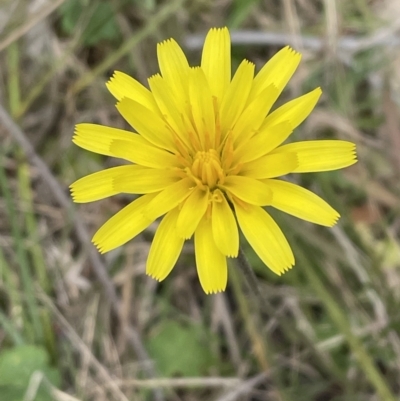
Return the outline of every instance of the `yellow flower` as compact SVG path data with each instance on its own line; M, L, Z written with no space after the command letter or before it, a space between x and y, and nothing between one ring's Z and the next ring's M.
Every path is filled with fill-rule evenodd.
M301 55L288 47L283 48L254 77L254 64L244 59L231 79L230 37L227 28L210 30L205 40L200 67L190 67L180 46L172 39L159 44L157 50L160 72L148 79L150 90L123 72L116 72L106 86L118 101L116 108L137 133L93 124L77 124L73 142L79 146L93 152L127 160L134 164L115 167L86 176L70 185L74 202L91 202L120 193L141 194L138 198L107 221L94 235L93 242L102 254L127 242L144 230L159 217L163 216L151 246L146 267L147 274L160 281L168 275L177 261L185 240L194 236L196 265L201 285L207 294L225 290L227 279L227 257L237 257L239 246L238 226L261 260L278 276L293 266L294 256L282 231L263 207L271 206L305 220L326 226L334 226L340 215L322 199L308 190L289 182L275 179L285 174L335 170L356 163L355 144L338 140L306 141L281 145L314 108L321 94L320 87L269 112L298 66Z

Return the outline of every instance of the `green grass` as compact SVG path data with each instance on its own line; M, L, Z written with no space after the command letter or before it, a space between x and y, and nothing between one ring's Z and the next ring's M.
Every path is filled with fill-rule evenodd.
M360 160L357 165L344 171L296 176L297 182L319 194L342 213L341 221L335 229L313 226L277 212L272 214L286 234L296 257L296 267L279 278L265 267L243 241L244 249L259 281L264 300L257 300L234 261L230 262L228 292L208 297L200 290L190 241L170 277L160 284L145 276L143 267L154 232L153 226L129 244L103 257L110 281L119 298L119 314L115 314L89 255L89 245L80 241L69 213L58 204L36 166L32 165L6 129L0 129L0 368L12 373L0 377L0 394L8 394L8 401L21 401L28 390L35 400L106 400L220 400L225 393L238 391L237 383L230 379L251 380L264 371L267 378L254 386L253 393L237 394L237 400L328 401L395 400L399 398L400 328L399 176L396 143L398 128L386 123L386 116L398 115L399 77L394 61L399 49L374 46L349 56L339 49L337 59L326 48L322 53L305 48L302 65L283 96L283 101L320 85L325 91L317 110L294 134L296 139L339 138L356 142ZM115 161L94 155L71 144L74 123L89 121L122 128L123 123L104 84L114 70L124 71L143 82L157 70L155 43L172 36L182 43L189 35L206 32L209 27L227 25L232 30L292 32L284 2L270 4L260 1L150 1L118 0L112 4L103 0L67 1L41 23L5 48L0 55L0 98L67 194L69 184L82 175L115 165ZM344 36L364 37L391 23L380 18L371 1L359 0L337 6L339 30ZM328 19L318 1L294 2L302 36L313 35L325 40ZM77 207L90 235L108 218L128 202L128 197L121 196ZM256 62L259 68L282 44L272 43L261 46L233 46L234 66L244 57ZM20 13L23 1L16 12L4 5L10 19L1 32L0 42L29 22ZM35 393L31 382L33 372L42 371L46 377ZM200 60L200 51L188 51L189 60Z

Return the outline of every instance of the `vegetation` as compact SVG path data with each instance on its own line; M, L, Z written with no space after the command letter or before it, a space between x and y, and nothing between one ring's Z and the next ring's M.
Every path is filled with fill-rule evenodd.
M0 10L0 401L178 400L393 401L400 397L400 280L399 211L400 142L399 5L396 0L351 2L304 0L272 2L257 0L142 0L60 0L37 2L2 0ZM294 140L339 138L357 143L359 163L343 171L296 175L297 182L321 195L343 215L338 225L331 229L315 226L278 212L273 214L292 245L297 265L280 278L267 269L241 238L245 253L258 277L262 300L234 262L230 266L227 292L207 297L201 289L196 275L192 245L188 244L169 278L160 284L145 275L144 266L155 225L121 248L101 257L89 242L92 234L106 219L130 201L129 195L72 207L67 186L79 177L117 164L115 160L84 151L71 143L75 123L86 122L125 127L104 84L115 69L126 72L143 82L157 71L156 43L173 36L186 50L192 65L198 64L203 37L211 26L228 26L232 33L234 63L246 58L261 66L279 49L288 43L303 54L302 63L282 97L282 102L321 85L324 93L316 109L294 134Z

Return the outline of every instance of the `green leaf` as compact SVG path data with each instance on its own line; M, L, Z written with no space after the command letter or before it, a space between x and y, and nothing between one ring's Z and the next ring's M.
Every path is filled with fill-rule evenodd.
M33 373L39 371L45 376L47 380L55 386L59 386L60 382L60 376L58 371L49 365L49 358L47 352L43 348L31 345L21 345L8 350L5 350L0 353L0 394L7 401L21 401L28 387ZM51 401L52 399L46 387L41 384L34 399L36 401Z
M20 387L21 386L14 386L8 385L10 386L4 386L0 385L0 392L2 399L9 401L20 401L22 400L25 393L25 389Z
M169 377L176 375L185 376L183 377L204 375L208 369L215 361L213 355L209 346L210 342L210 334L206 334L201 326L197 325L185 325L175 322L167 322L160 325L148 342L148 349L151 356L155 361L157 370L164 376Z

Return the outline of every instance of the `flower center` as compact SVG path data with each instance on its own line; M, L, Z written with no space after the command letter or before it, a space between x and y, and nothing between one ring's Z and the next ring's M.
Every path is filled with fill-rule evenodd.
M220 157L216 150L212 149L206 151L198 151L195 156L191 167L190 171L194 178L201 182L202 184L207 186L212 190L218 183L222 183L225 175L221 165Z

